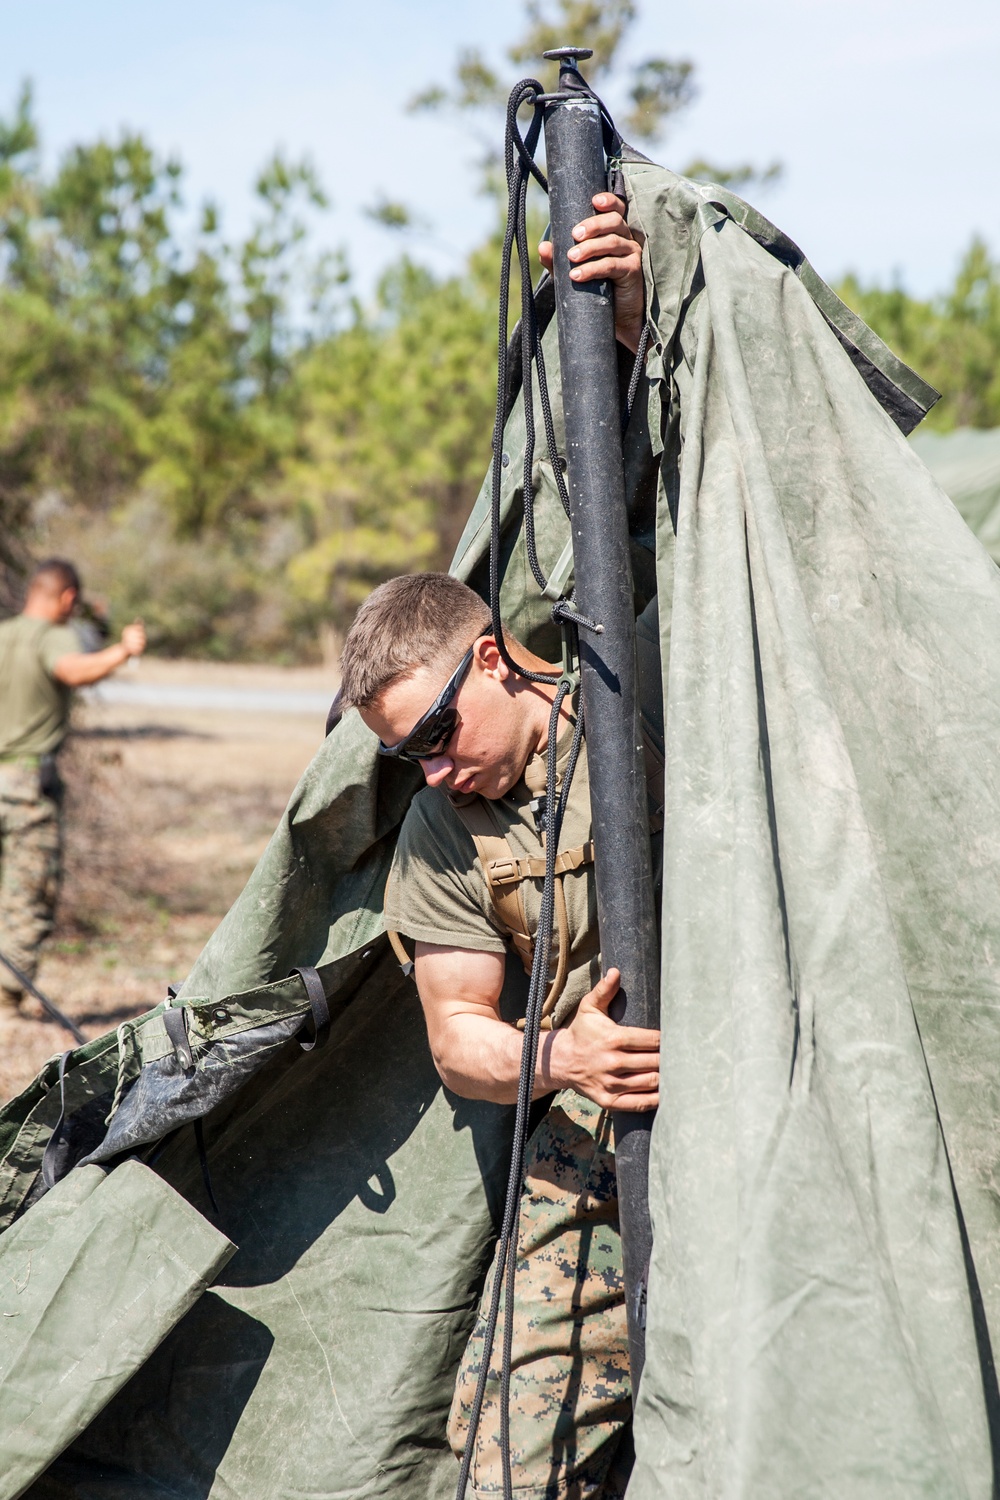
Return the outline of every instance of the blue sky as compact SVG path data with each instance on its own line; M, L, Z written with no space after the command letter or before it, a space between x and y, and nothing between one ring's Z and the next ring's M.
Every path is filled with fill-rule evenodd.
M360 211L381 193L419 206L434 230L412 249L440 270L457 263L488 225L489 209L476 195L475 150L466 125L406 114L405 99L429 82L446 81L458 47L473 44L497 55L521 27L522 7L513 0L325 0L171 0L30 0L0 0L0 108L8 110L21 77L31 77L49 159L72 142L135 127L184 160L190 202L210 196L221 204L230 233L248 225L253 174L276 145L312 156L334 202L318 231L329 244L344 244L363 288L400 245ZM898 278L922 295L945 286L973 232L982 233L1000 255L1000 0L734 0L640 0L642 16L627 45L633 59L655 53L694 59L700 92L694 107L652 155L675 167L700 154L721 162L783 160L785 181L758 199L760 208L792 236L829 279L852 267L868 278Z

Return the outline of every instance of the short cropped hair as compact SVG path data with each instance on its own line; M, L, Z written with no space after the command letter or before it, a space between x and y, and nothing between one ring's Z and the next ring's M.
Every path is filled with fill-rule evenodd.
M464 651L480 636L491 631L490 610L478 593L447 573L425 572L394 578L376 588L359 609L345 639L341 663L341 698L344 707L368 708L386 689L419 669L443 661L457 665Z
M82 592L82 585L78 571L72 563L62 558L52 557L40 562L35 569L31 579L32 585L40 581L46 581L49 587L59 592L72 588L79 596Z

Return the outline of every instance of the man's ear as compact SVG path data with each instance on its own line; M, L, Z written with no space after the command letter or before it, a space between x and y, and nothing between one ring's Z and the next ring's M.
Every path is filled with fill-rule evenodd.
M510 671L500 652L495 637L491 634L480 637L477 641L475 647L475 660L480 669L500 682L506 681L510 675Z

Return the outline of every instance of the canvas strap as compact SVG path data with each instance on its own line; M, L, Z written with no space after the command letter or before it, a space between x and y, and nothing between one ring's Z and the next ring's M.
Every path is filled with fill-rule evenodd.
M297 974L301 979L309 1004L313 1029L311 1035L304 1035L299 1037L300 1047L305 1051L310 1051L325 1044L330 1032L330 1011L323 983L315 967L309 966L297 966L290 971L289 978Z

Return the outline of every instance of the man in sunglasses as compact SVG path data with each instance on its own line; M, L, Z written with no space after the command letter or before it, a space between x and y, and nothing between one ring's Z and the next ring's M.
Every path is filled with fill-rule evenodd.
M543 883L545 758L554 687L511 672L501 655L483 599L448 574L424 574L394 579L375 591L361 608L344 645L342 693L380 740L380 753L419 764L426 782L404 820L386 898L387 925L415 944L415 975L434 1061L445 1084L460 1096L510 1104L516 1099L523 1041L519 1026ZM515 1484L542 1495L554 1478L573 1495L610 1497L622 1491L615 1453L631 1406L610 1110L657 1107L659 1033L617 1026L607 1014L619 982L616 970L601 977L585 744L571 786L560 838L561 864L550 988L534 1086L536 1100L553 1097L529 1144L521 1234L511 1402ZM490 1379L477 1448L475 1492L499 1485L499 1381ZM455 1452L462 1453L480 1362L482 1318L463 1359L449 1430ZM653 726L662 734L657 627L644 617L640 622L640 663ZM575 708L566 702L556 764L560 785L571 747ZM498 902L491 871L514 866L528 874ZM554 670L508 634L508 649L518 664L538 673ZM571 1422L573 1441L560 1447L554 1436Z

